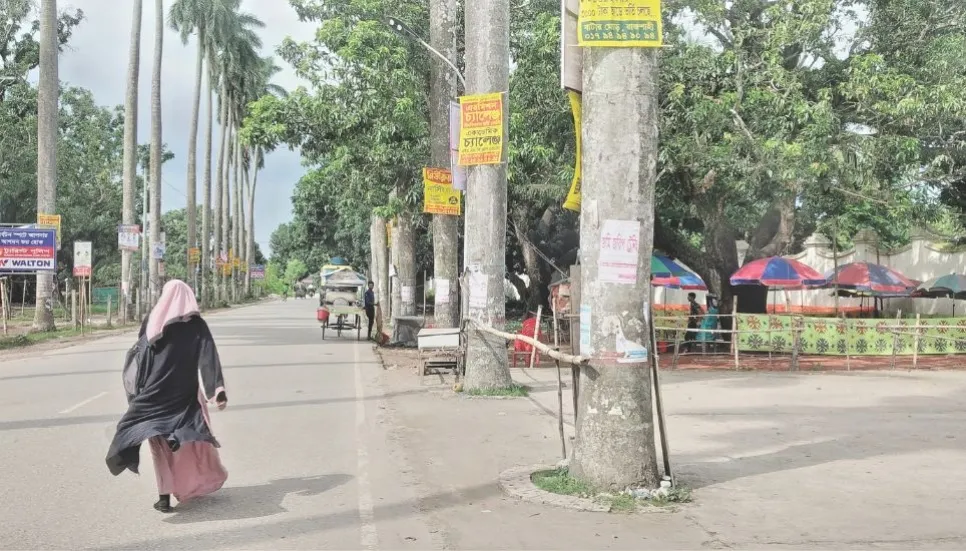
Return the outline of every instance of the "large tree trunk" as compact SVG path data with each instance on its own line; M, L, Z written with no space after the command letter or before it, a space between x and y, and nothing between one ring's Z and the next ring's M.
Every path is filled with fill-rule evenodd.
M467 276L470 293L485 294L485 308L472 307L481 304L470 297L469 316L476 322L490 325L502 330L505 326L505 297L504 286L506 245L507 189L506 166L502 164L471 167L468 175L465 226ZM465 4L465 59L467 71L467 94L505 92L509 87L509 0L475 0ZM506 388L511 386L506 341L471 327L468 336L465 388L471 390ZM504 103L504 136L507 135L507 107Z
M57 161L59 108L58 29L56 0L42 0L41 5L40 32L40 57L38 89L38 155L37 178L37 213L52 214L56 212L57 181ZM37 286L35 315L33 326L36 331L51 331L55 329L53 302L56 287L55 272L41 272L36 275Z
M240 191L243 169L242 150L237 128L235 131L235 162L233 175L232 198L231 234L232 246L234 252L235 258L240 260L242 256L241 245L241 229L243 222L240 215L241 209L241 196ZM233 263L231 280L232 292L232 300L236 302L239 300L239 270L236 266L237 263Z
M658 51L651 49L623 49L589 48L584 51L583 106L581 246L581 332L589 331L590 351L581 342L581 354L593 358L581 371L575 447L571 467L573 475L597 488L615 491L631 486L653 488L658 485L648 353L631 357L627 345L648 346L650 328L643 314L650 306L650 266L654 229L654 193L658 147ZM612 264L630 251L636 252L636 268L622 270Z
M515 213L512 217L514 235L520 247L524 263L524 270L529 279L529 283L521 294L521 299L529 310L536 310L542 303L543 295L540 287L544 287L541 266L541 260L528 237L529 224L525 213Z
M435 324L440 327L457 327L459 323L458 262L458 216L434 215L432 224L434 256L435 304ZM450 167L449 126L450 101L457 95L456 77L445 63L431 55L430 96L431 164L435 167ZM432 46L455 64L457 60L456 36L458 0L430 0L430 41Z
M376 299L381 309L383 326L388 326L391 317L390 306L389 251L387 239L387 226L385 218L373 215L372 219L371 238L374 242L373 248L376 254L376 262L374 279L376 283ZM373 233L377 228L379 233Z
M229 101L226 84L223 80L221 87L220 100L221 104L220 115L221 131L218 162L216 172L214 195L214 212L212 213L214 220L213 228L214 248L213 254L216 258L213 282L215 289L215 297L217 301L224 301L224 268L218 264L227 252L226 242L223 238L223 218L225 209L224 196L228 135L229 131L229 111L228 107Z
M156 11L155 44L151 102L151 129L152 135L150 160L151 166L151 243L152 247L160 242L161 230L161 189L163 156L162 141L161 79L162 73L164 22L164 11L163 0L156 0ZM150 262L150 269L151 305L155 304L160 295L161 289L161 281L159 275L159 261L152 252Z
M413 221L407 213L398 215L396 231L393 237L397 247L397 264L400 298L400 311L394 316L416 316L416 287L417 281L415 251L416 236Z
M249 169L245 168L243 171L242 178L238 185L238 204L236 208L239 217L238 228L239 255L241 258L240 268L238 274L240 294L243 299L247 295L248 289L246 275L248 270L249 258L247 242L247 189L250 185L249 180Z
M211 63L209 63L207 78L207 119L206 124L203 202L200 269L201 273L201 306L203 310L209 307L211 284L209 280L212 257L211 243L212 227L212 170L211 166L213 153L213 129L215 121L214 111L214 86Z
M230 218L231 208L230 194L232 162L233 155L232 151L233 137L232 132L234 120L233 111L229 105L227 124L224 130L228 136L225 155L226 159L225 171L223 175L223 184L221 190L222 198L221 225L222 233L220 237L223 251L227 254L227 261L231 262ZM221 271L221 292L222 300L230 301L229 282L231 272L230 265ZM232 99L228 98L229 104Z
M135 186L137 166L137 128L138 106L138 90L140 63L140 50L142 11L143 0L134 0L130 43L125 103L122 195L123 199L122 212L122 222L126 225L135 224ZM132 251L122 251L122 272L121 279L123 308L121 314L123 322L130 320L130 306L133 300L131 293L132 265ZM143 241L141 247L148 246Z

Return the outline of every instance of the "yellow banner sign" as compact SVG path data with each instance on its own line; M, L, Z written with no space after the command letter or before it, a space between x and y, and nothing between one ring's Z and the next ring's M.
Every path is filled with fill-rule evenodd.
M61 225L62 219L61 215L45 214L38 214L37 223L38 229L54 229L56 232L56 236L57 248L60 249L61 237Z
M568 93L572 109L574 121L576 140L576 157L574 174L571 186L566 199L563 205L563 209L579 212L581 207L581 157L582 151L581 144L582 140L581 133L581 94L570 90Z
M189 248L188 253L189 263L194 264L199 264L201 256L201 252L200 248Z
M461 192L453 188L451 170L435 168L423 168L424 186L424 213L459 216L461 212Z
M578 24L578 45L588 47L627 47L650 48L661 47L663 43L663 32L660 0L581 0Z
M458 155L458 166L501 164L503 160L504 139L503 126L503 93L494 93L460 97L461 122Z

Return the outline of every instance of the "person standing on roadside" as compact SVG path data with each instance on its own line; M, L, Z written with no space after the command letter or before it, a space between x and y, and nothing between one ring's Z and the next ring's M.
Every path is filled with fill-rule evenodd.
M367 339L372 339L372 331L375 319L375 305L374 282L369 280L367 289L364 295L364 306L366 315L368 319L368 326Z

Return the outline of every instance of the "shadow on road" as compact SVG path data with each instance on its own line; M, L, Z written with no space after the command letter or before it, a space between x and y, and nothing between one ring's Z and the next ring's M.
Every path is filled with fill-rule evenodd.
M288 495L307 497L318 495L345 484L354 477L344 474L334 474L313 477L282 479L259 485L238 487L227 487L214 494L178 505L175 509L175 514L163 520L169 524L187 524L261 518L287 512L282 503Z

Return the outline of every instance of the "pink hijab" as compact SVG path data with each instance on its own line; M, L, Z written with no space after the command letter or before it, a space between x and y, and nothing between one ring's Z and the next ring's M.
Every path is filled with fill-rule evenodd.
M170 324L184 321L201 314L193 291L187 284L180 280L170 280L163 288L161 296L158 302L151 312L149 316L146 328L146 335L149 342L153 343L161 336L165 327Z

